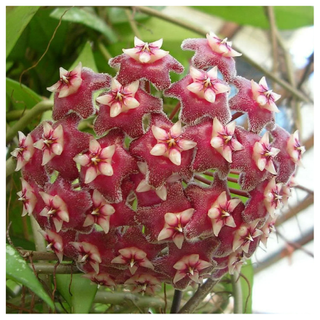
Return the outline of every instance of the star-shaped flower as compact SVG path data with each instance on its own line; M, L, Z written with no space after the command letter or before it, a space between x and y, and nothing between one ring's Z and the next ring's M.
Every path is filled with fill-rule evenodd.
M210 276L216 265L216 262L212 260L212 257L219 244L215 238L211 237L212 238L202 239L201 241L185 242L180 250L174 243L168 245L169 251L167 255L163 255L155 261L155 271L160 272L168 276L171 280L173 285L176 289L183 290L190 284L199 284L204 279Z
M105 233L109 233L110 223L110 217L115 211L114 207L106 201L99 191L95 189L93 192L92 197L93 207L91 211L87 216L85 220L83 225L85 226L89 226L94 224L95 223L101 226Z
M146 207L138 207L135 219L139 224L145 226L145 233L151 243L156 243L159 241L173 241L180 248L185 238L184 230L194 211L185 195L180 182L175 182L177 183L168 184L167 189L167 197L166 201L163 201L158 204Z
M163 39L161 39L151 43L145 42L136 37L134 37L134 46L136 47L129 49L123 49L122 51L137 61L143 63L152 63L160 59L161 59L169 54L169 51L165 51L161 49L160 49L163 43Z
M63 152L64 146L63 128L61 124L54 129L49 122L43 122L43 130L42 139L40 139L34 143L34 147L43 151L42 165L46 165L54 156L59 155Z
M261 171L265 169L271 173L275 175L276 173L275 167L273 162L273 158L280 152L280 149L275 148L270 145L269 140L269 132L267 131L263 136L260 141L255 143L253 150L253 158L256 163L256 164Z
M60 263L62 262L63 258L63 241L61 236L57 233L51 230L47 229L44 231L45 230L40 230L40 232L43 236L47 242L48 244L46 248L48 250L52 250L57 256Z
M232 152L237 151L243 149L243 146L239 142L234 135L236 125L234 121L230 123L225 126L223 126L219 120L215 117L213 121L212 137L210 142L212 147L216 149L229 163L232 163Z
M34 152L33 140L30 134L29 133L26 137L23 132L19 131L18 130L19 140L19 146L11 152L11 155L17 159L17 163L15 171L19 171L22 167L24 167L26 163L30 160Z
M228 201L226 191L223 191L212 205L208 212L208 215L211 220L212 224L213 232L215 236L218 236L220 231L222 227L226 225L233 228L237 226L232 216L232 213L236 207L242 200L235 198Z
M181 166L181 152L192 149L197 145L194 141L188 140L181 138L182 130L181 123L182 122L178 121L168 130L162 128L155 125L152 126L151 129L154 136L157 140L157 144L150 150L150 154L156 156L167 156L174 165Z
M74 113L71 113L66 116L52 125L53 128L57 128L61 125L63 129L63 151L59 156L55 156L47 163L46 167L50 170L57 170L62 177L71 181L76 180L79 176L79 171L76 164L73 160L74 157L84 150L88 149L89 145L90 135L89 133L78 131L78 125L81 119L79 116Z
M269 171L265 170L261 171L256 162L254 155L254 145L261 140L260 136L254 133L250 132L246 130L241 127L236 127L235 132L237 139L244 148L234 153L233 152L233 156L231 166L232 169L240 170L239 183L243 190L249 191L255 188L260 182L264 180L270 175Z
M102 261L101 258L98 248L90 243L86 242L72 242L73 247L78 251L78 256L77 263L81 265L86 264L88 263L92 268L97 275L99 272L99 266Z
M257 228L257 224L259 223L259 219L249 224L244 223L236 230L233 243L233 251L235 252L239 249L243 250L245 253L249 253L249 248L254 239L262 235L263 232Z
M299 138L299 133L297 129L290 137L290 138L287 143L287 150L293 162L299 165L301 164L301 160L302 154L306 151L305 147L301 145Z
M88 184L95 180L98 175L113 176L112 158L115 152L116 146L112 145L102 148L99 142L95 139L91 138L89 146L89 151L85 153L81 154L74 157L74 161L84 167L85 173L85 178L84 183Z
M264 225L261 229L261 230L263 233L261 237L261 241L267 249L267 241L271 233L272 233L276 231L275 224L277 217L273 217L270 215Z
M73 70L69 72L65 69L61 67L60 68L59 70L60 74L60 78L58 82L51 86L47 88L48 91L53 92L57 92L58 94L58 98L63 98L73 94L76 93L81 85L82 81L81 74L82 68L82 64L80 61L79 64Z
M289 183L289 182L296 170L297 166L301 161L301 156L304 151L304 147L302 147L297 137L297 133L291 135L284 129L277 125L276 124L274 128L271 132L273 139L272 145L281 151L275 156L274 161L277 166L277 181L285 184Z
M97 189L109 202L118 202L122 201L122 197L121 184L124 179L131 174L138 172L136 160L124 147L124 133L118 129L114 129L109 131L107 135L97 140L93 139L92 144L89 148L88 152L84 152L75 159L81 165L80 178L80 183L83 183L91 189Z
M116 284L112 275L100 271L101 268L99 266L99 273L91 272L84 274L83 277L90 279L90 280L98 285L98 289L99 287L100 286L104 286L114 288L116 287Z
M161 283L158 279L158 278L148 273L142 273L140 274L136 273L131 277L127 280L126 280L124 284L130 286L132 294L133 293L140 293L145 294L154 295L157 290L161 289Z
M58 120L62 118L70 112L75 112L82 118L87 118L95 113L95 106L93 100L93 93L97 90L110 87L111 79L110 75L102 73L96 73L89 68L83 67L81 63L72 71L68 72L62 68L60 68L60 80L54 85L47 89L54 92L54 107L52 116L54 120Z
M220 225L219 218L222 211L220 206L232 212L232 218L236 212L242 208L242 206L236 207L233 202L230 203L231 207L226 208L230 197L226 181L220 180L217 174L215 174L213 184L208 187L203 187L196 184L189 184L185 191L186 195L195 211L192 217L184 230L187 239L190 240L202 237L203 238L212 236L213 230L218 234L219 234L218 226ZM230 218L228 223L233 225ZM217 211L219 215L216 215Z
M230 139L230 143L226 145L225 149L221 148L220 140L216 139L217 129L219 130L220 126L218 127L216 121L214 126L214 123L212 119L206 118L200 123L196 125L187 127L189 128L186 131L185 138L193 141L197 143L196 151L195 155L194 160L191 167L194 172L203 172L210 169L216 169L221 179L225 179L230 171L230 162L226 160L230 160L229 146L232 146L232 142L238 139L232 135L232 139ZM237 152L232 152L233 155L240 151L234 150ZM235 146L239 146L238 144L234 144ZM237 147L234 149L238 149Z
M274 176L269 182L266 187L264 191L264 203L269 213L272 217L275 217L275 211L281 208L282 206L282 195L281 191L282 187L282 183L276 183L276 179Z
M99 111L94 124L94 129L96 133L100 136L107 132L109 130L115 128L119 128L121 129L132 138L136 138L144 134L143 123L143 118L146 114L153 113L160 113L162 110L162 100L147 93L141 87L137 89L134 95L134 99L140 104L136 108L132 108L120 113L120 114L115 117L111 117L110 114L111 110L109 106L102 103L99 107ZM104 95L97 99L99 101L107 95Z
M113 263L128 265L129 270L133 276L139 267L151 268L153 271L154 267L153 265L147 257L147 253L144 251L136 247L128 247L118 250L118 252L121 253L110 262Z
M128 85L123 87L115 78L112 78L111 83L111 92L104 95L99 96L96 101L104 105L110 106L110 117L112 118L117 117L120 113L127 112L128 110L137 108L141 104L134 98L135 94L139 87L139 82L138 80Z
M228 38L220 39L215 33L211 32L210 33L206 35L208 42L209 45L213 51L221 54L222 56L227 57L233 57L240 56L243 55L232 48L232 42L228 41Z
M217 68L213 68L208 72L207 72L190 67L190 73L180 80L172 84L169 88L164 91L164 96L174 97L180 100L181 110L180 117L182 122L189 124L198 123L200 119L207 116L212 118L217 117L225 125L231 118L231 116L227 101L227 92L229 91L229 87L224 81L217 78Z
M180 212L175 213L167 212L164 216L165 223L163 228L160 232L158 236L158 241L169 239L172 239L176 246L181 249L183 242L185 238L184 233L183 234L185 225L189 222L194 212L194 208L190 208Z
M194 93L201 98L202 98L211 103L214 103L216 99L216 95L221 93L230 92L230 87L222 83L222 81L218 79L218 70L216 66L212 68L207 72L202 70L199 70L191 66L190 67L190 74L194 82L187 86L188 90Z
M177 270L177 271L174 277L173 282L174 284L182 279L187 276L192 280L197 283L199 283L199 275L200 271L207 268L212 267L212 263L208 261L203 260L199 259L199 255L197 254L190 254L192 255L185 256L174 264L173 268Z
M45 206L41 212L40 211L40 216L44 216L52 220L56 230L58 232L60 231L64 222L69 222L69 215L67 206L63 200L57 195L53 196L44 192L40 191L39 193L41 196L45 204Z
M38 201L41 200L35 209L35 213L38 221L39 216L47 218L49 225L47 228L53 229L53 225L58 233L61 230L71 229L83 232L88 232L91 228L83 226L86 216L86 212L92 205L91 197L88 191L84 189L76 190L74 189L71 181L64 179L60 176L58 176L53 184L46 184L44 191L40 190L36 193L40 194Z
M262 77L258 84L252 80L251 81L251 86L254 100L259 104L261 108L264 108L272 112L280 112L275 103L276 101L280 99L281 95L274 93L268 86L265 77Z
M236 72L235 61L232 56L228 56L228 51L229 54L235 52L234 49L230 50L230 42L222 40L216 37L216 39L207 34L207 38L191 39L186 39L182 42L181 49L186 50L196 51L192 59L192 65L199 69L205 69L209 67L217 66L220 71L224 77L224 80L228 82L236 76Z
M228 268L229 274L233 275L236 272L238 275L240 272L242 267L246 262L247 258L244 251L240 249L230 254L228 260Z
M239 76L237 76L232 82L238 90L237 94L229 100L229 106L231 110L247 113L249 122L249 126L248 130L258 133L268 124L274 122L274 112L278 112L275 108L274 99L269 90L265 91L259 85L244 78ZM262 104L264 100L265 104Z
M20 178L21 180L22 186L22 190L17 193L18 197L19 196L18 200L22 201L23 205L23 209L22 216L29 215L33 213L37 200L34 189L33 189L29 183L22 178Z
M150 81L158 90L162 90L170 86L171 82L169 72L173 71L177 73L182 73L184 69L182 65L175 59L165 51L164 51L158 47L162 45L162 40L157 41L149 44L135 38L138 46L131 49L123 49L124 53L109 60L109 65L114 68L119 68L119 71L117 75L117 80L123 85L127 85L139 79L145 79Z
M174 174L177 175L181 178L190 179L191 175L190 167L193 156L194 146L196 145L191 141L187 141L190 139L185 139L185 135L188 129L184 128L182 133L181 130L180 123L174 125L167 117L162 114L154 114L152 116L149 130L141 137L131 142L130 147L130 153L140 159L146 162L149 170L148 179L147 183L156 188L162 186L169 177Z

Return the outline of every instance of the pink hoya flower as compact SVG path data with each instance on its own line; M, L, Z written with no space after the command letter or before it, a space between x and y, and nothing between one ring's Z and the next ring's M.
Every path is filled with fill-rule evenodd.
M212 267L212 263L200 259L198 254L193 254L185 256L173 265L173 268L177 270L177 271L174 277L173 282L174 284L182 279L186 277L188 277L192 280L197 283L199 283L199 272L204 269L210 267Z
M77 92L82 82L81 74L82 68L82 64L80 61L79 64L71 71L70 72L61 67L60 68L60 78L58 82L51 86L47 88L48 91L53 92L57 92L59 98L63 98L68 96Z
M139 266L151 269L153 270L154 268L153 264L151 263L147 257L147 253L144 251L135 247L127 247L119 250L118 251L120 254L111 261L111 263L116 263L121 264L128 265L130 271L132 275L136 272Z
M272 112L279 112L279 110L276 105L275 102L279 99L280 99L281 95L275 93L270 89L268 87L265 77L262 77L258 84L252 80L251 79L251 84L254 101L255 99L261 108L264 108Z
M43 122L43 130L42 139L40 139L34 143L34 147L43 151L42 165L46 165L54 156L59 155L63 152L64 147L64 143L63 128L61 124L54 129L48 122Z
M232 53L235 53L235 50L231 49L227 41L222 40L218 38L215 39L208 34L206 38L185 39L182 43L181 47L183 50L187 50L196 51L191 61L193 66L199 69L205 69L211 67L217 66L219 70L222 74L224 76L224 80L229 82L231 80L236 76L236 70L235 61L232 56ZM221 45L220 47L219 42Z
M34 153L33 139L29 133L26 137L21 131L18 131L19 139L19 147L12 151L11 155L17 159L17 163L15 171L19 171L31 158Z
M157 126L153 125L151 129L154 136L157 140L157 144L150 150L150 154L156 156L165 156L169 158L171 162L178 166L181 164L181 152L186 150L190 150L196 146L196 143L190 140L181 139L180 135L182 134L181 121L177 121L168 131Z
M87 184L95 180L98 175L102 175L111 176L113 175L113 168L111 164L113 156L115 152L115 145L108 146L104 148L101 147L99 143L96 139L92 138L89 145L89 151L85 153L75 156L74 159L75 162L86 168L85 177L85 183Z
M194 208L190 208L183 211L176 213L167 212L164 216L165 223L163 228L160 232L158 236L158 241L165 240L171 238L177 247L181 249L183 242L185 238L184 233L184 227L190 220L194 212Z
M123 107L122 111L126 111L120 113L115 117L112 116L110 105L105 105L102 99L97 116L94 122L94 131L100 136L114 128L119 128L132 138L136 138L142 136L144 132L142 124L143 123L143 119L147 114L154 113L160 113L162 110L162 100L148 93L140 87L138 87L132 98L126 98L126 95L121 101L115 100L113 105L122 103L121 106ZM138 103L138 106L134 108L128 108L123 105L123 102L129 99L132 102L128 104L134 105L136 102L132 103L134 98ZM103 95L97 98L98 102L107 95ZM134 82L127 86L132 86Z
M84 222L83 226L89 226L94 224L95 223L101 226L105 233L109 233L110 223L110 217L115 211L114 207L106 201L106 200L99 191L95 189L93 192L92 197L93 206L90 214L88 214Z
M124 284L129 285L130 285L132 294L133 293L140 293L144 294L154 295L155 292L161 288L161 282L154 276L150 274L146 273L138 274L136 273L131 277L127 280L126 280Z
M165 96L172 97L179 99L181 107L180 120L187 124L193 124L198 123L203 118L208 117L212 118L217 117L225 125L231 118L231 114L228 105L227 98L227 94L229 87L226 82L217 78L217 68L212 68L207 74L207 72L190 67L190 73L180 80L172 84L169 88L164 91Z
M89 263L97 275L99 272L99 266L101 262L101 257L98 248L90 243L86 242L71 242L72 246L78 251L78 257L77 262L80 264L84 264Z
M298 130L296 130L290 137L287 143L287 150L293 162L297 164L301 164L301 159L302 155L306 150L304 146L301 146L301 144L299 138Z
M199 97L204 99L211 103L215 102L217 94L228 92L230 91L230 87L220 82L222 81L218 79L218 70L216 66L212 68L207 72L203 71L204 70L199 70L191 66L190 67L190 74L194 82L187 86L187 89L199 96Z
M281 191L283 183L276 183L276 177L273 177L269 182L264 191L264 203L269 213L272 217L275 217L275 213L274 215L275 210L280 209L282 206L282 195Z
M265 245L263 246L267 247L267 241L271 233L276 231L275 224L277 218L270 215L267 220L263 227L262 226L261 230L263 233L261 237L261 242Z
M67 206L63 200L57 195L52 196L52 195L46 193L41 191L38 192L41 196L45 204L45 206L41 212L40 211L40 216L44 216L48 218L49 220L52 219L54 225L57 232L61 230L63 222L69 222L69 215Z
M234 199L228 200L227 195L225 191L223 191L212 205L208 212L208 215L212 222L212 226L214 235L217 236L224 225L235 228L236 226L235 222L231 214L235 208L241 201L240 199Z
M44 231L45 230L40 230L40 232L43 236L47 242L48 244L46 248L48 250L52 250L57 256L60 263L62 262L63 258L63 241L61 236L57 233L51 230L47 229Z
M212 147L215 148L230 164L232 161L232 151L242 150L244 148L241 144L236 138L234 134L235 129L236 125L234 121L228 124L224 127L219 120L215 117L213 121L212 137L210 142Z
M232 46L232 42L228 41L228 39L226 38L222 40L216 34L212 32L210 32L210 33L206 35L209 45L213 51L218 53L225 57L232 57L241 56L242 54L238 52L231 47Z
M107 273L103 273L99 272L98 274L94 272L90 272L85 274L82 276L89 279L98 285L98 287L101 286L112 287L113 289L116 285L116 284L113 278Z
M96 101L104 105L110 106L110 117L117 117L120 113L125 112L131 109L137 108L141 104L135 98L135 94L139 87L139 82L138 80L128 85L123 87L114 77L111 81L111 92L104 95L97 97Z
M228 259L228 268L229 274L233 275L236 272L238 274L240 273L242 265L246 263L247 258L244 251L240 249L235 252L231 253Z
M153 62L163 58L165 56L169 54L169 52L164 50L160 49L163 43L163 39L161 39L151 43L145 42L136 37L134 37L134 46L136 47L129 49L123 49L122 51L137 61L143 63L153 63Z
M257 84L253 86L258 86L255 92L252 89L252 82L247 79L240 76L236 76L231 82L238 90L237 94L229 100L229 105L230 109L236 111L240 112L247 113L249 122L248 130L253 132L258 133L268 124L274 124L275 121L274 116L274 111L272 111L274 108L275 104L272 104L272 98L269 99L271 104L274 107L270 109L268 102L264 105L260 105L256 99L260 94L263 99L268 97L263 93L263 89L261 89L257 89L261 87ZM256 93L260 90L261 90L261 93Z
M81 61L73 71L68 72L62 68L60 68L60 80L55 84L47 89L50 91L54 92L54 106L52 116L54 120L58 120L69 114L71 111L76 113L82 118L87 118L96 112L96 108L94 104L93 93L100 89L106 89L110 87L111 79L110 75L102 73L96 73L89 68L82 68Z
M146 192L151 190L155 190L155 192L160 199L164 201L167 199L167 189L165 185L163 185L157 188L153 188L147 181L147 179L142 179L136 188L136 192L140 193L142 192ZM147 164L144 162L138 162L137 164L140 172L145 176L147 175L148 171Z
M262 235L263 233L261 230L257 229L257 225L260 221L258 219L249 224L245 223L244 223L237 229L234 236L233 245L233 250L234 252L240 248L246 253L250 252L249 251L250 244L254 241L254 238L256 238Z
M266 132L263 136L260 141L255 143L254 146L253 150L253 154L252 156L257 165L261 172L265 169L271 173L275 175L276 174L276 170L274 164L273 159L280 151L281 150L270 146L269 139L269 132Z
M127 85L139 79L145 79L150 81L159 91L169 87L171 83L169 72L173 71L177 73L183 73L184 67L167 52L159 48L162 44L162 39L149 44L143 42L137 38L135 38L135 44L139 45L130 49L123 49L124 53L109 60L109 66L120 69L117 75L117 80L123 85Z
M23 209L22 216L29 215L33 213L37 200L33 189L30 184L26 181L24 179L20 178L22 183L22 190L17 193L18 197L19 196L18 200L22 201L23 205Z

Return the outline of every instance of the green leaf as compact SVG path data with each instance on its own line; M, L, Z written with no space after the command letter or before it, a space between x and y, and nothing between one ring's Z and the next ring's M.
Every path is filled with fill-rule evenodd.
M22 284L27 287L43 300L54 310L54 304L53 302L40 283L31 269L26 262L14 248L8 244L6 244L6 276L12 280Z
M243 313L251 314L252 312L252 295L253 287L254 271L252 263L250 259L248 260L247 260L245 265L242 266L241 270L241 274L240 278L242 290L243 308Z
M85 9L86 8L80 8L74 7L69 9L63 17L62 20L71 22L76 23L80 23L89 27L97 31L102 33L110 43L115 43L117 40L117 36L113 29L105 23L102 19L92 12ZM65 8L58 8L52 12L50 16L59 20L65 11Z
M70 68L70 70L72 70L77 66L79 62L82 62L82 66L85 67L91 68L93 71L98 72L94 57L91 46L90 42L88 41L83 48L79 56Z
M83 277L82 274L72 274L74 275L66 274L57 274L56 277L57 285L57 289L64 298L68 303L71 309L71 313L82 314L89 313L90 310L97 291L97 285L93 284L89 279Z
M269 29L269 23L263 7L261 6L194 6L193 8L211 15L220 17L225 20L234 22L240 25L249 25L265 29ZM280 29L295 29L300 27L313 25L314 10L312 6L275 6L273 7L275 14L277 27Z
M39 8L39 6L18 6L14 7L7 7L6 14L6 56L7 58L23 31L27 25Z
M33 91L24 85L20 85L20 83L11 79L7 78L6 79L6 86L7 106L7 110L10 109L16 110L21 109L29 109L39 102L43 99L37 94Z

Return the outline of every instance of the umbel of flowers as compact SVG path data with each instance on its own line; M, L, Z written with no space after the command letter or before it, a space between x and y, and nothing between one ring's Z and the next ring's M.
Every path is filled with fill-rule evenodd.
M21 170L22 189L18 194L23 206L22 215L33 215L39 224L49 249L55 252L60 262L65 256L75 260L79 269L91 280L101 285L112 287L126 285L134 292L154 293L165 282L180 290L209 278L218 280L227 273L238 272L260 243L266 245L282 205L286 202L294 185L293 178L305 149L300 145L298 133L290 134L275 123L274 113L279 111L275 102L281 97L270 89L264 77L257 83L237 75L234 57L242 55L231 48L231 43L211 33L202 39L188 39L182 42L182 49L195 51L189 70L181 80L171 84L170 72L183 73L184 67L166 51L161 49L162 39L149 44L135 37L134 46L109 61L110 66L118 69L116 76L94 72L80 63L72 72L60 67L60 79L47 90L54 92L53 121L44 121L27 135L19 131L19 146L11 153L17 160L16 170ZM174 124L164 112L162 99L150 93L150 83L162 96L175 98L180 106L180 112ZM94 116L94 134L78 131L79 121ZM246 128L236 124L234 114L247 114L248 124ZM93 101L94 92L102 89L102 93ZM230 181L239 183L237 189L230 187ZM230 97L231 87L236 89L236 94Z

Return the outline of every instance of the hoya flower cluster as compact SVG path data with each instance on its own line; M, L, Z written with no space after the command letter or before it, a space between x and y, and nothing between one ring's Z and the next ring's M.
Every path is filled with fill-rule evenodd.
M117 70L116 76L94 72L80 64L70 72L60 67L60 80L47 89L54 92L53 121L45 121L26 136L19 131L19 146L11 153L17 160L17 170L21 170L22 190L18 193L23 205L23 215L33 215L38 222L49 249L54 251L61 262L64 256L73 258L84 275L98 284L113 287L120 285L128 286L134 292L152 294L164 283L172 284L176 289L182 290L207 278L220 279L224 274L237 272L261 242L266 245L269 234L273 231L279 210L289 197L295 172L305 148L300 145L297 131L291 135L274 122L274 113L279 111L275 102L281 97L270 89L264 77L257 83L237 75L234 57L242 55L230 47L232 43L211 33L202 39L188 39L182 42L182 49L195 51L189 70L181 80L171 84L170 72L183 73L184 67L166 51L161 49L162 39L148 44L135 37L134 48L124 49L122 54L110 60L109 64ZM176 122L162 110L164 97L175 98L181 108ZM78 131L79 121L94 117L93 128L94 134ZM248 114L248 128L237 125L231 116L236 113ZM237 180L238 188L230 188L230 182ZM92 95L98 90L102 93L96 98ZM236 89L236 94L230 95L232 87ZM157 95L150 93L152 86Z

